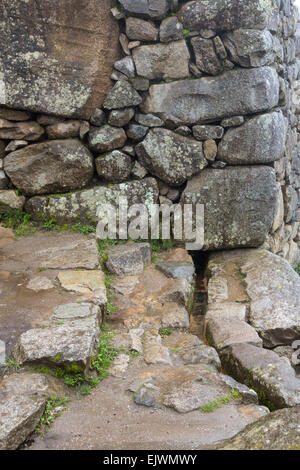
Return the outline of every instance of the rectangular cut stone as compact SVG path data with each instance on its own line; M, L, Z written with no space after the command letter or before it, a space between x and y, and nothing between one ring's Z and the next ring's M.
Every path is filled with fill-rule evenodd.
M245 257L241 266L241 271L245 277L246 290L250 300L250 311L249 320L251 325L258 331L264 342L264 347L271 348L282 345L292 345L292 343L300 338L300 278L287 261L276 255L264 250L253 250Z
M89 119L94 108L100 107L111 84L110 77L114 63L119 57L118 26L110 12L111 4L110 0L95 1L91 0L54 0L44 2L39 0L2 0L0 4L0 42L5 45L0 52L0 103L11 107L64 116L76 116Z
M189 181L182 197L182 201L187 204L204 204L204 250L228 249L247 247L257 247L263 244L274 220L277 200L277 194L275 173L272 168L263 166L231 167L220 170L205 169L200 174Z
M194 1L185 2L179 12L179 20L183 23L184 27L193 30L209 29L216 30L229 31L241 28L261 29L265 29L272 14L279 9L274 5L278 3L271 0L192 0Z
M157 114L165 120L175 125L203 123L219 120L230 116L250 114L265 111L272 108L278 104L279 96L279 84L277 72L270 67L262 67L257 69L238 69L230 71L216 77L205 77L200 79L176 81L168 84L152 85L149 90L149 95L142 107L144 112Z

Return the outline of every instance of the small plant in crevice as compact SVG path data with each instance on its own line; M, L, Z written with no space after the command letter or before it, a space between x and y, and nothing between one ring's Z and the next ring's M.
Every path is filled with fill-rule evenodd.
M16 210L10 209L5 209L5 211L0 213L0 222L4 228L8 228L14 230L17 237L23 236L27 236L35 233L36 229L31 219L31 215L27 213L20 210L14 209Z
M97 371L97 379L99 382L105 378L108 374L109 367L110 367L112 362L117 356L119 352L119 349L115 348L110 344L110 340L114 335L114 333L104 333L100 335L99 348L98 356L94 358L91 365L91 369Z
M299 274L300 276L300 264L296 267L295 271L296 269L297 274Z
M173 330L170 328L165 328L161 327L158 332L161 337L163 337L163 338L168 336L172 334Z
M232 389L231 394L229 395L224 396L211 401L201 406L200 405L200 410L207 413L212 412L216 409L232 401L233 400L239 400L242 398L238 390L236 389Z
M45 426L50 426L57 416L58 417L66 408L66 406L69 401L68 397L59 397L52 394L48 399L46 403L45 410L37 425L35 429L36 432L41 433Z
M2 375L4 375L11 369L15 371L16 372L20 369L20 365L17 362L14 357L10 357L8 358L7 358L6 362L2 371Z
M32 235L38 230L45 231L68 231L88 235L96 232L96 221L91 221L91 224L84 224L80 222L69 224L60 224L53 218L41 217L41 221L36 221L32 220L31 214L15 209L11 209L5 208L5 211L0 212L0 223L6 228L13 229L17 237Z

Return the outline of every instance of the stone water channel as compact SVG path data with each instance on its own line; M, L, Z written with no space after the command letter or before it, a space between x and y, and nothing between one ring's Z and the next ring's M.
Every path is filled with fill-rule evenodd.
M94 323L93 310L78 310L84 298L86 307L103 304L104 282L93 237L64 234L48 234L42 233L16 241L12 238L1 250L1 268L10 278L16 271L24 275L24 282L15 285L17 299L19 290L31 291L32 319L23 313L22 304L15 303L16 313L20 312L20 336L14 340L15 359L21 367L19 371L8 370L0 385L0 407L6 407L5 419L1 426L0 440L2 448L17 448L29 437L28 445L33 449L156 449L192 449L211 448L236 434L252 423L274 416L269 410L284 409L284 426L292 426L295 420L287 424L289 413L295 413L299 407L299 379L290 361L291 338L298 336L297 309L299 305L300 279L286 261L263 250L247 250L206 254L192 253L197 273L195 290L192 283L193 260L182 247L163 252L152 264L149 244L128 244L107 249L106 267L111 271L110 290L114 292L113 301L116 310L107 318L108 330L113 332L112 345L120 351L110 368L109 376L85 397L65 388L62 381L29 369L28 365L49 365L54 357L57 366L73 362L87 364L89 354L80 339L83 330L89 343L98 330ZM69 396L70 401L62 416L58 416L43 436L32 433L43 413L50 394ZM271 328L267 318L261 318L259 323L249 315L253 284L266 288L273 320L278 328ZM57 301L45 310L43 296ZM195 300L191 318L187 312L194 296ZM53 257L44 255L50 242ZM256 298L263 302L263 293L256 292ZM262 264L266 272L264 280L259 268ZM284 304L289 313L289 317L283 318ZM274 289L274 272L278 274L277 284ZM209 272L208 283L205 275L207 263ZM204 312L207 325L204 338ZM294 445L299 434L293 433ZM68 295L60 305L61 295ZM285 293L277 292L280 284ZM36 248L32 257L32 242ZM68 346L70 338L73 346Z

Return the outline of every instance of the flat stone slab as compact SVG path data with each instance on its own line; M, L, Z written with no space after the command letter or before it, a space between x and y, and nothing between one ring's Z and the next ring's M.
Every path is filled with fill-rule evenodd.
M163 120L171 122L174 126L186 125L216 121L232 116L251 114L269 110L278 104L279 94L279 83L276 71L268 66L255 69L238 69L226 72L216 77L206 77L198 79L176 81L166 84L152 85L149 90L149 95L142 106L143 112L158 114ZM223 93L226 88L226 94Z
M57 276L58 281L59 280L61 287L67 291L83 294L83 299L91 301L102 307L103 313L106 308L107 302L106 290L105 283L104 274L102 270L98 269L99 270L72 270L60 271Z
M300 379L296 377L295 372L287 359L280 357L272 351L243 343L245 344L235 344L225 349L221 354L222 365L226 372L236 379L250 386L257 391L259 397L262 403L266 404L269 408L274 409L292 407L300 404Z
M122 245L117 245L110 247L106 250L107 261L106 262L106 266L109 271L114 274L121 275L133 275L141 273L147 265L151 264L151 249L149 243L129 243Z
M163 272L167 277L174 278L181 278L185 279L190 283L194 283L195 272L195 268L193 262L179 261L167 261L161 262L156 264L156 268Z
M300 405L289 409L279 410L260 418L255 422L249 425L243 430L229 440L217 447L218 450L284 450L299 450L300 434Z
M28 330L20 336L14 350L14 356L19 364L46 364L54 366L65 366L76 365L81 368L84 373L88 371L93 355L97 352L100 332L98 321L92 316L88 322L76 321L48 328ZM61 322L65 322L64 316Z
M250 313L249 320L251 325L258 331L264 342L264 346L271 348L282 345L291 345L293 341L300 338L300 278L287 261L276 255L264 250L253 251L248 253L241 263L241 271L245 276L246 291L250 299Z
M246 322L234 319L210 319L207 323L206 335L208 339L210 344L220 351L228 346L239 343L247 343L252 344L256 346L262 346L262 340L258 335L255 329L246 323Z
M239 384L234 380L216 372L204 365L196 366L174 367L169 367L155 371L145 379L138 379L130 385L130 390L135 393L134 398L137 404L148 406L157 406L160 404L174 409L180 413L186 413L209 405L216 400L226 399L225 402L229 403L235 399L231 395L233 389L241 390L243 394L239 395L243 403L257 403L257 397L255 393L246 387Z
M27 267L30 259L30 267L40 269L74 269L78 268L89 269L94 269L98 267L99 261L98 248L95 238L71 233L40 233L19 240L12 245L7 246L2 250L2 254L7 258L13 260L18 252L18 263L24 263ZM34 257L32 255L34 250Z
M2 381L0 385L0 450L16 450L34 430L44 412L46 402L48 393L48 383L45 375L34 373L19 373L10 376Z
M237 302L223 302L221 303L215 303L209 304L206 313L205 317L207 321L212 320L236 320L246 322L246 316L247 310L245 304Z

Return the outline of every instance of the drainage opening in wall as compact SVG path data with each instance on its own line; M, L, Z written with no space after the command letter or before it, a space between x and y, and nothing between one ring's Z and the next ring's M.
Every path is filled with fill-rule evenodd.
M205 318L207 303L207 267L209 256L208 252L202 251L191 251L188 253L192 256L195 267L195 281L194 302L193 309L191 314L190 323L190 332L198 336L199 338L204 339L204 334Z

